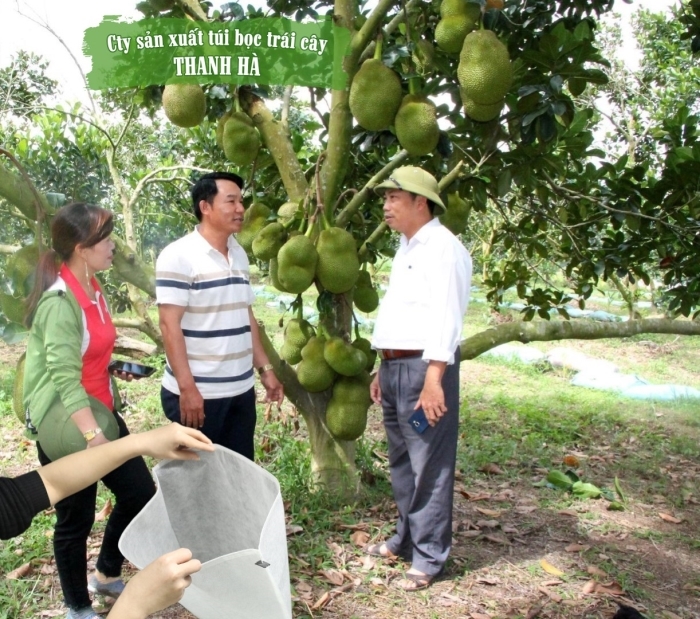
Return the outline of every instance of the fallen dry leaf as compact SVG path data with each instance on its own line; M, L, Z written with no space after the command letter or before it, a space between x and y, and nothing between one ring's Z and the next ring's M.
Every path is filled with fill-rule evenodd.
M521 514L528 514L533 512L537 510L537 506L521 505L523 506L517 506L515 507L515 511Z
M376 566L376 562L370 555L366 555L360 560L362 567L362 571L371 571Z
M336 586L340 586L344 583L344 578L342 574L336 570L331 569L329 570L323 570L319 571L319 574L332 584Z
M526 619L536 619L536 617L538 617L544 606L544 604L538 604L529 609L526 615Z
M478 584L483 584L491 586L495 586L501 583L500 579L496 577L491 577L483 576L478 578L474 581Z
M108 516L112 513L113 509L112 503L110 498L105 503L103 507L99 512L95 514L95 522L100 522L106 520Z
M494 463L489 463L479 468L480 471L489 474L498 475L504 473L500 467Z
M559 510L556 512L560 515L562 515L574 517L578 518L578 513L572 510Z
M326 606L330 602L331 598L331 594L327 591L317 600L311 608L313 610L318 610Z
M661 512L659 515L664 521L676 524L679 524L683 522L682 518L680 519L673 516L669 514Z
M513 499L515 494L513 490L507 489L491 496L489 501L496 502L500 502L509 501Z
M17 580L25 577L32 573L33 569L32 568L31 563L28 562L6 574L6 579L11 580Z
M564 599L559 594L544 587L539 586L537 590L544 594L556 603L560 603Z
M545 581L541 583L541 586L545 587L550 586L557 586L564 583L563 582L563 581L558 579L555 579L551 580Z
M565 573L548 562L544 559L540 559L540 565L544 571L552 575L557 577L561 577L565 575Z
M671 612L673 611L664 610L663 612L662 610L662 616L666 619L682 619L682 617L681 617L675 613Z
M476 507L475 510L480 513L484 515L497 518L501 516L501 511L488 509L484 508Z
M571 553L582 552L591 548L587 545L583 545L574 543L575 544L571 544L565 548L565 551Z
M483 613L479 613L472 612L470 615L471 619L492 619L490 615Z
M286 525L286 535L287 537L303 532L303 527L302 527L298 525Z
M494 543L505 545L512 545L510 541L506 538L500 536L492 535L484 535L483 538Z
M460 534L464 537L469 538L474 538L478 537L482 535L482 532L479 530L469 530L462 533Z
M341 524L337 525L337 528L340 529L358 531L367 531L369 527L368 523L358 523L356 524Z
M470 501L474 501L487 500L491 498L491 494L483 492L479 493L475 493L462 490L461 489L460 493L463 497Z
M624 595L624 591L618 583L614 581L604 584L599 583L593 580L589 580L584 586L582 590L583 594L590 594L594 593L605 594L616 596L620 596Z
M588 574L592 575L593 576L603 577L604 578L608 576L606 572L599 568L595 566L591 565L588 565L586 570Z
M506 525L502 527L502 532L515 535L519 535L520 533L517 528L511 525Z
M356 530L350 537L352 543L356 546L360 547L364 547L368 542L371 536L367 532L360 530Z
M488 528L498 528L500 524L497 520L481 520L477 521L476 525L479 529Z
M370 579L370 583L372 586L379 587L385 587L385 585L382 579L377 577L374 577Z

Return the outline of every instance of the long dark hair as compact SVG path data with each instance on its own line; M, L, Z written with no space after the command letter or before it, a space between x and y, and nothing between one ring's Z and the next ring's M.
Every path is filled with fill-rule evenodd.
M110 211L96 206L83 203L71 203L58 210L52 219L51 228L52 248L47 250L40 256L35 273L35 280L33 289L27 300L26 325L30 326L37 306L43 293L56 281L61 264L70 259L77 245L87 248L94 246L109 236L113 229L113 216Z

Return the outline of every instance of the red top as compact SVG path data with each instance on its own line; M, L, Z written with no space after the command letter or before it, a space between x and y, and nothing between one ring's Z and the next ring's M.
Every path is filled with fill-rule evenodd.
M92 301L88 296L81 285L67 266L62 264L59 274L75 297L86 318L87 326L83 339L82 372L81 383L87 394L103 402L109 410L113 410L113 398L109 373L107 368L110 362L116 338L116 330L112 322L105 300L98 283L94 276L90 282L96 294L96 301Z

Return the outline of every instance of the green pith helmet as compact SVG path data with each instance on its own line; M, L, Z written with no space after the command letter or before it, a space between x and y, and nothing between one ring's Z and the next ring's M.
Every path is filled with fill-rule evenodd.
M397 189L423 196L437 205L436 215L446 211L446 207L439 196L439 188L436 179L429 173L421 168L413 166L403 166L394 170L386 180L379 184L374 189L375 192L382 196L385 190Z
M52 460L83 450L87 447L87 443L82 433L65 409L59 397L54 402L39 425L37 440L45 454ZM111 441L119 438L119 430L115 414L111 411L100 401L89 396L90 407L97 423L102 430L106 438Z

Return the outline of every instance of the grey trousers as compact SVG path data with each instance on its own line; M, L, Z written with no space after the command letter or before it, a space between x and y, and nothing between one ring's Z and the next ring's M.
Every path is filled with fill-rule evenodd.
M447 412L434 427L429 427L420 435L408 423L423 387L427 365L420 357L382 361L379 372L384 420L389 449L389 461L392 487L399 514L395 535L387 541L387 548L392 552L412 561L413 568L429 575L436 575L442 570L451 549L453 494L459 419L459 360L457 351L454 364L447 366L442 382Z

